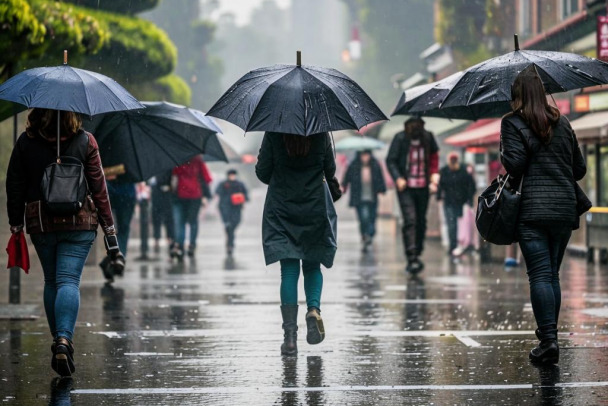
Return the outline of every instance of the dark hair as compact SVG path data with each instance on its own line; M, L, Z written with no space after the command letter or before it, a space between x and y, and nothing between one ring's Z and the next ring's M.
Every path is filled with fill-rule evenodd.
M552 140L552 129L558 122L560 118L560 113L557 108L549 105L543 83L535 68L531 64L531 68L527 68L517 76L512 86L512 99L511 106L515 114L519 114L543 143L547 144Z
M238 174L237 170L233 169L229 169L226 174L227 174L227 176L233 175L237 175Z
M308 155L310 151L311 142L310 137L298 135L288 134L284 134L283 137L284 144L286 148L288 156L293 157L304 157Z
M409 118L404 124L406 135L410 135L414 138L419 138L424 132L424 126L425 122L421 119L417 118Z
M57 123L58 111L49 109L35 108L29 113L26 128L26 132L29 137L34 137L38 135L50 140L55 140L57 135ZM80 117L77 113L66 111L61 111L60 116L61 116L60 129L61 138L70 138L78 133L81 128L82 122Z

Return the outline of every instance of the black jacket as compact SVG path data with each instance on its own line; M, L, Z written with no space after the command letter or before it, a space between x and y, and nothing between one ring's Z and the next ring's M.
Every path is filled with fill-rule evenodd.
M337 217L326 179L334 177L336 168L331 142L328 134L318 134L310 136L311 144L309 155L302 157L292 157L288 156L282 135L275 133L265 133L256 167L256 174L260 181L268 185L262 227L263 243L266 265L284 259L302 259L321 263L328 268L332 267L337 245Z
M358 207L361 203L362 184L361 173L362 165L358 155L349 166L343 180L343 186L346 190L350 186L350 198L349 203L350 207ZM372 157L370 161L371 170L372 196L374 202L377 202L377 194L386 192L386 186L382 169L378 161Z
M458 170L453 171L447 165L440 170L440 179L437 192L437 200L443 200L445 205L461 207L466 203L472 206L473 204L473 198L476 191L475 183L473 178L467 171L465 167L461 166Z
M582 179L586 172L586 165L575 135L567 119L562 116L553 130L552 141L545 145L532 131L520 116L513 114L504 117L501 124L501 160L506 170L513 178L511 185L519 185L520 179L524 175L519 223L545 223L571 225L575 229L578 225L578 216L576 210L575 182Z
M392 177L395 181L399 178L407 178L407 171L409 164L409 154L411 142L411 136L406 135L405 131L401 131L394 136L387 155L386 162L387 168ZM428 185L432 173L438 169L433 168L434 165L438 165L438 155L439 147L432 133L423 130L422 143L425 149L426 172Z
M236 205L232 204L232 195L235 194L240 193L244 194L246 201L249 201L248 193L247 189L243 183L237 180L233 181L229 180L225 180L218 185L215 192L219 199L218 205L222 219L224 223L236 223L240 222L241 212L243 205Z

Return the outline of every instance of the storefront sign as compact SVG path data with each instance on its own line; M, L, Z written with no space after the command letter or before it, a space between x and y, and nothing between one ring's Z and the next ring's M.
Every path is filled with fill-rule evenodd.
M597 59L608 62L608 16L597 16Z
M601 92L597 93L592 93L586 94L576 95L574 99L574 111L578 113L582 113L592 111L597 111L608 110L608 92Z

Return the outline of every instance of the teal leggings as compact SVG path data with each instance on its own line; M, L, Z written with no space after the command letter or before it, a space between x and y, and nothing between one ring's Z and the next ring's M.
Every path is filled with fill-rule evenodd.
M298 281L300 273L300 259L285 259L280 261L281 267L281 284L280 293L282 305L298 305ZM323 283L323 277L319 263L307 261L302 261L302 270L304 277L304 285L308 309L313 307L320 310L320 301Z

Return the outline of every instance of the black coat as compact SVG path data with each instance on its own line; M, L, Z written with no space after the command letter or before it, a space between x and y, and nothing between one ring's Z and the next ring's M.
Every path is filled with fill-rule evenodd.
M524 223L540 224L544 223L572 225L575 229L578 225L578 216L576 210L575 182L583 178L586 172L586 165L575 135L567 119L562 116L553 130L553 136L550 144L544 144L532 131L520 116L511 114L503 118L501 125L501 160L506 170L513 178L512 185L519 185L520 178L524 175L519 222Z
M407 169L409 165L409 154L411 142L411 136L406 135L405 131L401 131L394 136L387 155L386 162L387 168L392 177L395 181L399 178L407 178ZM439 148L433 134L427 131L423 131L422 140L422 144L425 150L427 185L429 182L431 173L430 169L431 165L431 155L438 152Z
M362 184L361 172L362 166L359 156L357 156L349 166L343 180L343 186L346 190L350 186L350 198L349 203L350 207L356 207L361 204ZM377 200L377 194L386 192L386 186L382 169L380 165L376 159L372 157L370 161L372 181L372 198L375 203Z
M440 170L440 179L437 192L437 200L443 200L445 205L454 206L462 209L462 206L466 203L472 206L473 204L473 198L476 191L476 187L473 177L467 172L466 168L461 166L458 170L451 170L447 165Z
M267 265L283 259L302 259L321 263L328 268L332 267L337 245L337 217L331 196L325 178L332 178L335 174L336 167L330 139L328 134L319 134L310 136L311 142L310 153L305 157L288 157L282 134L266 133L263 140L256 167L256 176L264 183L269 185L265 202L262 231L264 252Z
M241 217L241 213L243 205L233 205L231 197L234 194L241 193L245 195L246 201L249 201L248 192L246 187L242 182L238 181L225 180L218 185L216 189L216 193L219 197L219 201L218 205L222 219L225 224L236 224L240 223Z

